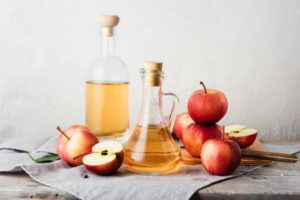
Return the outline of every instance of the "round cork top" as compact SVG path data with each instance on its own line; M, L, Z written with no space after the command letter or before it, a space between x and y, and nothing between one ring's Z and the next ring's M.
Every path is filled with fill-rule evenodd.
M103 27L113 27L118 25L119 21L119 17L115 15L101 15L97 17L97 20L99 24Z
M144 67L146 71L159 72L163 71L162 70L162 67L163 63L161 62L157 62L149 61L144 63Z
M141 72L144 74L144 78L146 85L155 87L160 86L161 82L162 74L163 76L162 67L163 63L161 62L157 62L149 61L144 63L144 67Z

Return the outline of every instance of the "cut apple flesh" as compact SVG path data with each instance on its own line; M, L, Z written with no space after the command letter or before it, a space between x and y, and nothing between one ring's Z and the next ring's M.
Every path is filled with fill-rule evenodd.
M239 131L243 129L245 129L247 128L243 125L228 125L230 126L225 126L225 132L226 134L230 134L230 133Z
M92 150L93 152L102 153L103 151L107 151L109 154L112 153L118 153L122 151L123 149L122 145L120 143L113 141L103 141L105 142L101 142L93 146Z
M238 130L240 131L229 132L229 136L240 137L245 136L252 135L257 133L257 130L256 129L246 128L247 129Z
M104 155L97 153L94 153L86 155L83 159L83 163L89 165L94 165L96 166L111 162L116 159L116 155L114 154L110 154Z

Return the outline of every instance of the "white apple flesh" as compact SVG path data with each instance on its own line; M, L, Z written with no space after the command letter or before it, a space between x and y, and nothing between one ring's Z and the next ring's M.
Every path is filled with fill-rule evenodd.
M237 142L241 148L245 148L252 145L256 139L258 131L256 129L248 128L242 125L232 125L225 127L225 132L227 136L228 136L230 140L233 140Z
M123 152L123 148L121 144L115 141L103 141L105 142L101 142L97 144L96 144L92 147L92 151L96 153L98 152L102 152L102 151L106 150L112 153L121 153Z
M244 125L227 125L229 126L225 126L225 132L226 134L231 133L238 131L239 131L246 128Z
M83 159L83 163L86 168L87 169L92 172L96 174L103 175L109 175L114 173L118 170L121 165L123 161L123 148L121 144L117 142L113 141L105 141L94 145L92 149L93 153L86 155Z

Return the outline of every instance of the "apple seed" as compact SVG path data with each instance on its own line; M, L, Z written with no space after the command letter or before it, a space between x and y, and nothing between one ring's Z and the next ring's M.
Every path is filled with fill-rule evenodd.
M103 150L101 153L101 155L108 155L108 150Z

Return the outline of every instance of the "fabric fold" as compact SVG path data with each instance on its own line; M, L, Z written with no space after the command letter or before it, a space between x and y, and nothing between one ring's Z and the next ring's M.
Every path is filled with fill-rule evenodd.
M0 145L0 171L13 172L23 170L33 179L39 183L65 191L81 199L87 200L100 199L116 199L133 200L137 199L150 200L158 199L171 200L177 200L188 199L198 190L214 183L219 182L242 175L261 167L258 166L240 166L231 176L216 176L210 175L205 171L201 165L196 165L190 166L182 164L182 170L175 174L156 176L139 175L130 173L126 170L124 166L120 168L118 172L112 176L98 176L86 170L83 165L75 167L70 166L61 160L50 163L34 163L23 151L30 151L36 157L49 153L55 153L55 145L58 137L42 137L23 140L21 138L6 142ZM275 151L285 153L295 153L300 151L300 145L264 145L270 151ZM31 144L25 147L23 143Z

